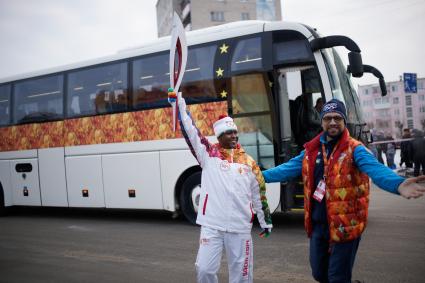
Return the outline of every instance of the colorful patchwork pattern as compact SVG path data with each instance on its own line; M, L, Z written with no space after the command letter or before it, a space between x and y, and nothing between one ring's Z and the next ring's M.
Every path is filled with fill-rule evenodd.
M366 227L368 215L369 195L369 179L367 175L359 171L354 164L354 159L353 155L355 147L362 144L349 136L348 130L345 131L335 151L333 161L330 161L328 174L326 184L326 200L328 220L331 240L333 242L345 242L353 240L359 237ZM315 162L319 149L320 141L320 135L310 142L306 144L306 155L303 161L303 169L305 204L305 228L310 237L312 232L311 221L311 196L314 190L313 185L314 181L313 177Z
M62 121L21 125L0 128L0 151L9 151L34 149L54 147L73 146L96 144L129 142L166 139L181 138L182 136L180 131L173 132L171 119L171 107L157 109L96 116L79 118ZM195 119L197 127L204 136L213 135L212 124L221 114L227 112L227 101L202 104L190 105L188 107Z
M28 150L33 149L63 146L64 121L59 121L57 122L53 122L38 124L30 124L0 128L0 151Z

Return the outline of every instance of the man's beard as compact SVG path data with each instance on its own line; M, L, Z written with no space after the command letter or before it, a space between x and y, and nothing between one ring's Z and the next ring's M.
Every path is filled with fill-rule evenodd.
M342 129L338 127L339 128L329 128L326 132L328 136L329 137L333 139L340 137L343 131Z

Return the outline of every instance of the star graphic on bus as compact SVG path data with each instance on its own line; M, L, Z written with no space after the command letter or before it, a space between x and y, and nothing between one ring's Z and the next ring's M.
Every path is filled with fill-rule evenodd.
M223 75L224 70L223 69L222 70L220 66L216 71L217 77L222 77Z
M227 53L228 51L229 45L226 45L224 42L223 45L219 47L220 49L220 54Z
M222 98L226 98L227 97L227 93L224 89L220 94Z

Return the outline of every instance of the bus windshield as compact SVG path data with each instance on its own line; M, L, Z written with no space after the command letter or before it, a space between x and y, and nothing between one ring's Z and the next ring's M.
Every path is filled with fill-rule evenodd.
M334 48L322 51L324 56L325 65L329 76L333 97L342 101L345 103L347 111L348 124L356 125L357 124L362 123L363 119L357 94L352 85L351 80L351 76L347 74L346 69L336 50Z

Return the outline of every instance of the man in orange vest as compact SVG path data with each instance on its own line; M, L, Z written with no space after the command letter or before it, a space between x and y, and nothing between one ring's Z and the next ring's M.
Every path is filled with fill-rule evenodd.
M284 182L302 175L304 186L305 229L310 240L310 263L314 279L320 282L351 282L352 270L361 235L366 226L368 217L369 191L369 176L376 185L389 192L400 195L408 199L423 196L425 188L417 183L425 181L425 176L414 178L405 179L399 176L387 167L378 162L362 143L352 138L346 127L347 118L345 105L337 99L332 99L324 105L321 114L321 121L323 132L304 145L304 149L301 154L285 163L263 172L264 177L266 182Z

